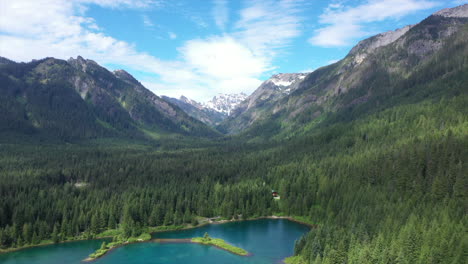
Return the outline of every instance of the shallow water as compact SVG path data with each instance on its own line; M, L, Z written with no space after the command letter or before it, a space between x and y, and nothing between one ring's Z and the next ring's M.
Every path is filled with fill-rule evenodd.
M284 258L293 254L294 242L302 235L308 231L309 227L284 219L263 219L259 220L209 225L194 229L167 232L154 234L153 238L190 238L203 235L207 231L211 237L221 238L229 243L242 248L254 255L248 257L238 256L223 250L214 247L196 244L182 243L170 244L150 242L133 244L118 248L93 263L100 264L157 264L161 263L174 264L221 263L228 264L253 263L257 264L278 263ZM61 263L77 264L100 246L103 240L89 240L32 248L6 254L0 255L0 263L11 264L27 263L32 264L50 264Z

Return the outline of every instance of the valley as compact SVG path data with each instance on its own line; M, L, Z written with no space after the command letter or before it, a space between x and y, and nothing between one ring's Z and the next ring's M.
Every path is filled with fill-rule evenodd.
M290 264L359 263L440 263L461 264L466 263L468 204L468 4L434 13L419 23L362 40L341 60L307 73L279 73L266 80L250 95L219 95L204 105L186 97L178 99L155 95L125 70L110 71L91 60L79 57L66 60L47 58L24 63L0 57L0 263L78 263L94 252L98 253L95 263L278 263L284 260ZM191 239L206 234L244 250L240 256L212 246L188 243L161 243L166 239ZM202 243L228 245L205 239Z

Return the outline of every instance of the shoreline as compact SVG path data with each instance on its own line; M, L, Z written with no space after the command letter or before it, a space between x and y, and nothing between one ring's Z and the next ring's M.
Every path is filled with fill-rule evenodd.
M290 216L277 216L273 215L271 216L265 216L253 218L242 220L223 220L219 221L219 225L220 224L225 223L232 222L251 221L265 219L285 219L294 222L304 225L305 225L311 228L316 228L318 225L305 222L302 221ZM221 221L226 221L228 222L223 222L221 223ZM214 224L218 224L218 223L212 223Z
M98 237L90 239L81 238L79 239L69 240L61 241L56 243L52 242L34 245L30 245L18 248L12 248L4 249L0 249L0 255L19 251L32 248L39 247L48 246L58 244L70 243L75 242L86 241L93 240L97 240L112 239L112 236L105 236L101 237Z
M222 250L229 252L229 253L244 257L252 256L253 254L249 252L247 254L243 255L236 252L231 251L227 249L216 245L210 244L205 244L200 242L192 241L194 240L190 238L170 239L165 238L163 239L154 239L147 242L160 243L168 243L166 244L175 243L183 243L198 244L202 245L215 247Z
M123 242L123 243L113 247L109 249L102 255L98 257L94 258L88 257L82 260L81 262L85 262L87 263L95 261L105 256L111 252L112 251L120 247L122 247L131 244L147 242L150 242L151 240L149 241L143 241L127 242Z
M221 224L246 221L251 221L265 219L284 219L304 225L309 226L307 227L314 228L318 225L301 221L290 216L280 216L272 215L270 216L263 216L245 219L237 219L223 220L203 223L195 226L188 226L181 228L169 230L163 230L150 232L151 235L159 233L170 232L182 230L187 230L201 227L212 224ZM51 245L58 244L74 242L90 240L95 240L108 239L114 236L104 236L102 237L97 237L90 239L83 238L71 240L62 241L55 243L51 242L51 243L40 244L36 245L30 245L23 247L19 248L7 249L4 250L0 249L0 254L5 254L23 250L26 249ZM108 251L110 251L113 249L124 245L131 244L131 243L126 243L113 248ZM150 241L137 241L132 243L137 243L148 242ZM96 259L92 259L87 261L88 263Z

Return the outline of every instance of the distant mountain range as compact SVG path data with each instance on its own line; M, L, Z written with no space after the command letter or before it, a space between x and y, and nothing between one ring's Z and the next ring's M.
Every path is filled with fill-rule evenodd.
M299 87L298 86L307 75L307 73L282 73L273 75L270 79L265 81L249 96L242 102L237 105L233 110L231 115L227 119L225 123L221 124L221 130L231 133L237 133L247 128L255 122L260 116L257 110L265 108L268 105L272 105L279 101L279 100L288 96Z
M219 94L207 102L203 103L198 102L190 99L182 95L179 99L163 96L163 99L169 101L178 106L188 114L193 117L201 121L206 124L211 126L215 126L219 124L230 115L233 110L243 101L247 98L247 94L242 93L238 94Z
M242 94L218 95L208 102L201 103L182 97L178 99L156 96L124 70L110 72L93 61L80 57L66 61L50 58L24 63L18 63L0 57L0 108L2 115L0 122L0 134L47 135L65 139L74 138L93 138L111 136L158 138L162 135L215 136L219 134L211 126L225 134L241 134L251 137L282 138L307 133L321 122L326 116L341 120L353 118L403 103L464 92L456 82L468 76L463 66L468 54L468 4L439 11L417 24L373 36L358 43L342 60L309 73L277 73L264 82L249 96ZM441 83L453 87L443 89Z

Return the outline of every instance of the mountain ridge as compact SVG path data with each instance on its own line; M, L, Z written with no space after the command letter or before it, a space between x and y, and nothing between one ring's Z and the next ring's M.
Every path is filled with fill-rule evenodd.
M448 39L455 38L457 43L465 45L464 40L456 36L464 34L468 21L467 17L460 17L465 11L468 4L442 13L451 15L431 15L419 23L376 35L361 41L340 61L318 69L306 76L289 95L280 98L275 102L268 101L246 110L246 106L240 113L229 118L218 126L219 130L229 134L247 134L254 136L263 129L275 134L297 133L305 125L310 122L315 124L326 115L332 114L345 109L364 105L371 101L384 99L379 98L384 90L391 91L397 82L403 82L417 72L418 69L436 57L439 51L452 44ZM261 92L263 88L259 87L253 94Z
M79 56L68 61L52 58L47 58L26 63L16 63L5 58L1 58L0 71L2 86L5 91L0 98L5 106L5 112L12 117L5 118L15 120L12 124L4 123L0 124L0 131L6 132L14 130L18 126L25 131L47 135L54 135L64 139L116 136L144 138L170 133L199 136L204 135L215 136L216 132L207 127L199 121L189 116L176 106L163 100L147 89L131 75L122 70L111 72L91 60L87 60ZM80 111L74 113L75 109L68 109L64 101ZM84 129L73 129L81 126Z
M216 126L229 116L243 100L247 97L243 92L239 94L219 94L215 96L210 100L206 102L198 102L194 100L188 98L182 95L179 99L163 96L163 98L177 105L189 115L212 127Z

